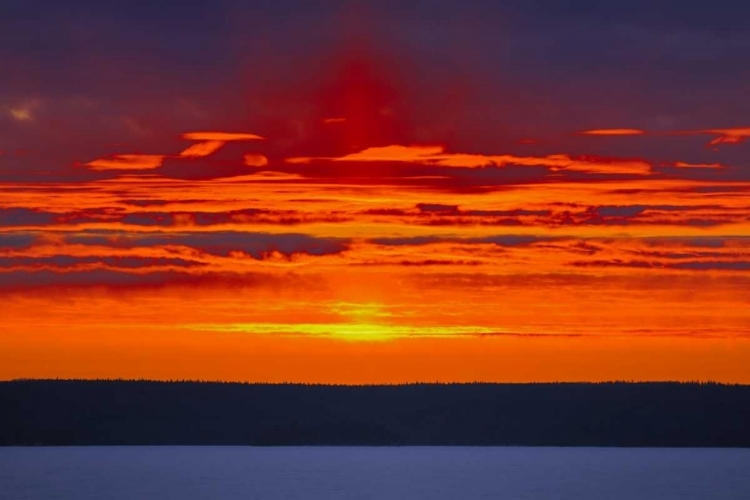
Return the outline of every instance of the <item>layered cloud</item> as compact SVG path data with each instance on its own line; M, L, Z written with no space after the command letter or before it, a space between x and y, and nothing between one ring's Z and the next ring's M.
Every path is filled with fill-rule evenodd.
M621 357L625 347L666 356L679 350L748 342L747 290L750 285L750 182L737 173L741 168L699 158L645 160L577 154L502 154L456 153L443 146L380 145L336 155L287 156L257 134L185 133L180 139L194 141L187 149L157 154L119 153L88 162L87 168L101 177L85 180L0 183L0 292L6 301L2 319L19 330L2 340L13 353L40 342L76 361L83 346L102 357L116 344L118 356L153 356L160 360L214 351L223 361L236 355L308 360L312 352L339 362L344 354L362 349L362 364L370 363L376 351L392 366L401 357L410 364L403 372L364 376L363 381L406 381L424 377L414 360L443 356L446 363L466 363L468 359L506 359L571 351L586 366L605 355L608 365L580 377L596 379ZM733 364L715 363L705 372L726 380L745 380L727 369L747 361L742 350ZM324 366L294 376L294 380L353 381L340 371L326 379ZM251 374L220 376L252 380L273 380L271 364ZM645 362L622 370L634 377L652 378ZM496 380L500 372L488 364L478 379ZM114 360L107 365L117 377L129 372ZM79 376L109 376L109 371L93 370ZM206 370L206 378L219 377L219 367ZM546 379L541 367L527 379ZM682 373L678 359L667 373ZM178 374L177 364L158 362Z
M0 1L0 308L0 377L135 377L321 382L628 380L715 380L750 383L750 186L747 82L750 63L750 3L726 2L697 10L697 2L663 0L656 16L651 1L599 2L595 9L552 1L462 2L365 2L247 2L195 0L173 9L155 2L133 2L124 10L116 2Z

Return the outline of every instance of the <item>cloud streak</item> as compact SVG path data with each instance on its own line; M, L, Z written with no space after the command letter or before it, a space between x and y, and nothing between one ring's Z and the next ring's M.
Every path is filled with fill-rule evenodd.
M643 130L639 129L625 128L619 129L600 129L590 130L579 132L583 135L602 136L633 136L644 135L648 133Z
M488 155L446 152L443 146L412 146L392 145L383 147L375 147L340 157L298 157L286 159L289 164L305 164L317 161L352 162L403 162L444 167L467 168L518 166L537 166L546 167L553 171L566 170L585 173L614 174L647 175L651 172L651 167L646 161L602 158L593 156L572 157L565 154L558 154L541 157L531 157L508 155Z
M90 162L85 165L96 171L111 170L151 170L160 167L163 163L165 156L161 155L129 154L120 154L105 158L101 158Z
M710 148L716 148L722 145L735 145L743 143L750 138L750 127L736 127L734 128L695 130L672 131L664 132L651 132L639 129L596 129L579 132L580 135L593 136L635 136L658 135L709 135L716 136L705 145Z
M499 379L498 365L520 373L528 363L541 359L530 380L552 378L548 369L569 362L572 379L602 374L619 361L630 378L660 378L652 366L687 366L684 372L664 371L687 377L696 354L714 352L712 370L730 381L747 379L750 269L750 180L741 155L747 129L698 126L704 121L659 108L642 117L592 112L580 98L573 109L534 94L502 110L472 100L474 84L450 82L439 106L400 83L365 49L357 48L320 70L321 88L289 89L245 82L245 97L215 91L216 100L227 99L214 114L196 97L175 87L177 98L134 102L116 112L97 97L49 99L20 119L4 108L1 125L16 134L0 159L0 322L18 327L0 339L0 353L27 353L48 345L37 361L24 359L24 364L43 371L42 361L66 355L102 358L110 351L151 358L132 365L156 369L194 353L212 377L221 375L225 360L237 355L246 380L265 380L274 363L298 366L319 359L317 381L331 363L355 358L350 375L380 352L385 372L402 363L401 381L419 379L424 366L483 367L476 379ZM60 126L60 138L35 136L65 110L91 113L91 123L113 129L83 145ZM634 124L643 128L607 128L594 122ZM194 123L196 132L179 133L173 124ZM107 124L93 119L99 112L112 115ZM65 155L48 153L49 146L68 149ZM14 99L13 109L26 109L23 99ZM0 377L11 372L0 359ZM598 362L600 371L579 371ZM95 160L55 162L62 157ZM602 86L616 95L617 84ZM245 125L260 134L240 132ZM240 109L248 115L226 117Z

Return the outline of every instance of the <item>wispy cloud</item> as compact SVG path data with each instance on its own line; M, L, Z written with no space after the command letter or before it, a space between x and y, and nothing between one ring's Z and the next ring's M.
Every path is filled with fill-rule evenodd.
M30 122L34 121L36 112L41 107L43 103L41 99L31 99L29 100L23 101L7 106L7 112L16 122Z
M716 136L707 143L707 147L717 147L721 145L733 145L742 143L750 138L750 128L744 127L738 127L734 128L713 129L697 130L690 130L659 132L651 132L639 129L598 129L579 132L580 135L597 136L632 136L655 135L709 135Z
M620 129L600 129L590 130L579 132L583 135L604 136L630 136L645 135L647 132L641 129L623 128Z
M101 171L106 170L151 170L160 167L163 163L165 156L161 155L129 154L123 154L119 155L114 155L110 157L98 159L85 164L93 170Z
M298 164L319 161L352 162L404 162L445 167L468 168L478 168L491 166L502 167L511 165L520 166L539 166L546 167L553 171L564 170L591 173L648 175L651 171L651 165L641 160L615 159L592 156L573 157L566 154L557 154L540 157L505 155L489 155L446 152L444 146L432 146L416 145L412 146L393 145L389 146L369 148L359 152L339 157L299 157L286 159L288 163Z
M738 144L744 142L750 138L750 128L732 128L728 129L715 129L703 131L703 133L715 135L717 136L708 143L709 146L716 146L724 144Z
M182 158L191 159L206 157L216 152L229 142L240 141L264 140L264 138L255 134L218 132L193 132L182 134L183 139L199 141L176 155L136 154L119 154L85 163L93 170L146 170L160 168L166 158ZM267 161L263 163L263 155L250 156L250 163L246 165L257 166L267 165ZM252 161L257 164L251 165Z

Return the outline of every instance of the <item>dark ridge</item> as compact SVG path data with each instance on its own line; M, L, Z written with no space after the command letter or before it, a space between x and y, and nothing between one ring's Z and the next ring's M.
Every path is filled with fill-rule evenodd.
M20 380L0 383L0 445L465 445L681 447L750 447L750 386L703 383L666 383L429 384L353 386L195 382Z

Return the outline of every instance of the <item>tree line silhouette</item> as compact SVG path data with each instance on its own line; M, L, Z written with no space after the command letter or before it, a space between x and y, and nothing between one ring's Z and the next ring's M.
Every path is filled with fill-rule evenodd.
M0 381L0 445L456 445L750 447L750 386L695 383L658 383L430 384L347 386L194 382L38 380Z

